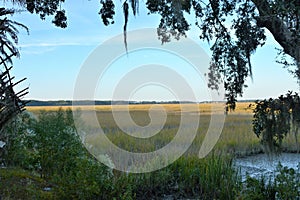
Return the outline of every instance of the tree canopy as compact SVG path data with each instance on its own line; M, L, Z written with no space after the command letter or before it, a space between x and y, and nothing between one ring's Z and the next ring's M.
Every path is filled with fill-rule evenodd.
M245 81L247 77L252 77L251 55L255 52L257 48L264 45L266 38L265 30L267 29L282 48L278 50L282 57L277 61L290 69L298 80L300 80L300 2L297 0L209 0L202 1L196 0L146 0L145 5L150 14L159 14L161 17L157 33L162 43L170 42L172 38L179 39L185 35L192 25L199 27L199 35L200 39L206 40L211 44L212 56L212 64L209 75L209 86L216 89L217 84L222 79L224 83L228 108L233 110L238 96L242 96L245 86ZM66 11L61 7L65 0L12 0L10 1L26 9L31 13L38 14L42 20L47 16L53 16L53 22L56 26L64 28L67 27L67 20ZM100 0L99 9L99 14L105 26L114 23L116 3L112 0ZM138 15L140 0L122 0L121 3L125 20L124 27L124 41L126 47L126 32L129 15ZM196 20L195 24L191 24L186 18L187 15L194 15Z
M278 43L282 48L279 53L283 56L279 61L284 65L292 68L291 70L299 81L300 79L300 2L296 0L211 0L204 1L190 0L146 0L146 6L150 14L159 14L161 18L157 33L163 43L170 42L172 38L178 39L182 36L185 36L191 25L186 18L186 14L194 14L196 21L195 26L199 27L199 37L211 43L212 57L212 64L209 75L210 81L209 86L214 89L222 78L225 86L228 109L234 109L236 100L238 96L243 94L243 88L246 87L245 82L246 78L252 75L251 55L255 52L258 47L264 45L266 38L265 29L268 29ZM101 5L100 14L104 24L107 25L114 22L115 6L113 0L101 0ZM128 11L130 6L134 16L138 13L139 0L125 0L123 3L125 21L124 28L125 33L128 20ZM290 61L284 57L287 55L291 57Z

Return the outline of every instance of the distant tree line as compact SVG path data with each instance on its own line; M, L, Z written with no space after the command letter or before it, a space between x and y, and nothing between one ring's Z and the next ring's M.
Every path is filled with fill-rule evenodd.
M81 106L88 105L115 105L142 104L188 104L197 103L199 102L185 101L121 101L101 100L94 101L90 100L86 100L76 101L66 100L48 101L30 100L27 104L27 106L66 106L79 105L77 106L83 105Z

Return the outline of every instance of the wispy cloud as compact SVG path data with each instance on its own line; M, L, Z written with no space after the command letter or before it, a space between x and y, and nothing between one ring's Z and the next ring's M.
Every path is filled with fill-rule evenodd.
M65 46L78 46L83 44L72 42L65 42L59 43L55 42L57 43L32 43L22 44L18 46L21 48L37 47L50 47Z
M32 48L28 49L30 48L25 49L27 48L23 49L21 47L21 54L32 55L40 55L45 53L49 53L50 52L55 51L56 48L54 47L48 47L46 48Z
M95 35L97 36L85 36L87 37L80 36L76 37L76 36L65 38L59 38L59 40L54 41L53 39L41 40L35 40L27 41L27 43L22 43L17 46L20 48L22 54L33 55L40 55L46 53L52 52L57 50L57 48L64 47L70 47L91 46L95 46L102 43L104 39L102 38L104 37L99 36Z
M100 35L89 35L85 36L77 36L59 37L59 38L55 40L51 39L47 39L43 40L42 39L38 40L34 40L26 43L23 43L19 44L19 47L24 49L27 48L33 48L40 47L42 48L68 46L92 46L97 45L104 41L106 38Z

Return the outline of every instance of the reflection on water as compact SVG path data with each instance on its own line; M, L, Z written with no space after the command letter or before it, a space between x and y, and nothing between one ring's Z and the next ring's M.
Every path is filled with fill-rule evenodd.
M267 176L267 177L273 174L277 167L279 162L284 166L288 166L287 167L296 169L298 165L300 162L300 154L286 153L282 153L281 155L277 156L273 156L271 157L265 154L259 154L257 155L240 158L235 159L234 164L236 168L241 170L241 172L243 182L246 178L246 174L248 173L251 177L255 177L258 178L262 175Z

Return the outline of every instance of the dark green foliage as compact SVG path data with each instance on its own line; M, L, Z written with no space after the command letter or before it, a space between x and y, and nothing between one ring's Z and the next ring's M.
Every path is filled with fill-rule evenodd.
M24 168L31 169L33 168L30 158L31 151L27 151L26 147L27 143L27 137L31 134L30 129L35 121L29 113L26 112L21 114L9 123L2 132L2 136L1 138L4 143L5 141L5 145L0 151L0 164L7 166L20 166Z
M256 102L256 106L254 110L253 130L256 135L261 138L262 143L266 148L267 152L280 152L281 148L282 141L287 134L291 131L295 136L296 143L297 139L298 130L300 125L300 99L297 93L293 94L290 92L285 96L281 96L277 99L273 99L258 101Z
M263 176L259 179L253 178L249 176L248 175L246 181L245 185L245 189L242 193L243 198L241 199L248 200L267 200L265 199L271 200L275 200L275 195L276 193L275 188L271 181L271 179L266 183L265 177Z
M82 145L76 133L76 130L73 121L73 117L71 109L66 112L60 109L56 112L44 112L39 115L39 118L33 126L32 130L32 134L27 138L30 149L35 152L35 157L37 165L37 169L40 173L42 177L47 177L51 176L56 173L61 175L67 172L75 166L75 162L74 158L85 156Z
M168 0L160 1L150 0L146 2L147 7L149 11L149 14L157 13L162 16L161 17L160 23L157 31L159 38L162 42L163 43L170 42L172 37L177 38L175 39L179 40L181 36L186 36L185 32L189 30L189 25L185 18L184 17L184 13L185 11L189 11L190 7L190 2L188 1L166 1Z
M300 164L297 169L290 168L284 167L279 163L273 177L268 177L268 181L266 181L267 178L263 176L259 178L253 178L249 176L247 177L244 189L241 194L242 199L249 200L263 200L268 199L273 200L271 199L282 200L293 200L300 199Z
M106 200L111 193L111 183L112 172L93 158L86 150L83 146L74 126L72 111L70 110L64 111L60 109L56 112L43 112L38 115L38 119L33 118L29 114L25 113L15 120L6 130L9 134L8 142L5 147L5 152L2 162L7 166L16 166L38 173L43 180L47 181L50 188L61 199L94 199L100 197Z
M286 167L283 166L279 163L277 167L277 171L278 173L275 178L275 181L277 193L276 197L279 199L300 199L300 164L299 162L298 169L289 168L285 166Z
M105 26L115 23L113 19L115 14L114 8L115 10L115 5L113 1L111 0L102 0L100 1L101 7L99 13L99 15L101 15L102 20ZM127 27L129 15L129 5L127 2L127 0L125 0L122 5L124 17L124 24L123 29L124 39L124 43L127 53ZM129 0L130 5L134 16L138 13L139 0Z
M203 23L197 23L200 29L200 38L210 41L215 41L211 48L213 52L213 63L214 67L209 70L218 76L216 76L219 80L221 76L224 81L224 86L226 91L227 107L228 110L234 110L237 96L242 95L244 86L246 88L245 81L248 76L252 76L250 57L259 45L263 45L265 40L264 31L255 24L254 14L255 6L249 1L208 1L211 3L206 6L197 6L199 18ZM232 23L231 27L224 26L228 16L231 16L234 12L237 17L230 23ZM229 29L233 29L235 31L235 35L230 33ZM203 12L202 16L199 12Z
M67 18L65 14L65 11L60 8L62 3L66 0L50 0L52 1L46 0L26 0L25 4L24 5L29 12L39 14L40 18L43 20L45 20L46 16L50 16L54 15L54 19L52 22L57 26L62 28L66 28L67 24L66 19L67 21Z
M95 160L91 158L78 158L74 160L74 165L68 170L61 174L55 173L51 179L57 186L54 188L58 196L62 199L111 199L112 183L112 173L106 167L99 163Z
M62 11L57 11L53 21L51 22L54 23L57 27L66 28L67 26L67 18L65 14L65 10L60 10Z
M101 8L99 12L99 14L101 17L104 24L105 25L114 24L114 22L113 18L115 14L114 7L115 9L115 6L112 0L102 0L100 1L101 7Z
M50 180L58 186L55 189L61 198L82 199L93 199L101 196L104 198L108 195L111 187L110 178L112 174L108 169L98 162L87 152L82 144L80 139L77 135L73 119L73 115L71 110L64 111L61 109L55 112L44 112L39 115L38 121L34 124L32 136L28 138L31 143L31 147L35 154L36 161L37 166L36 170L40 172L41 176Z

